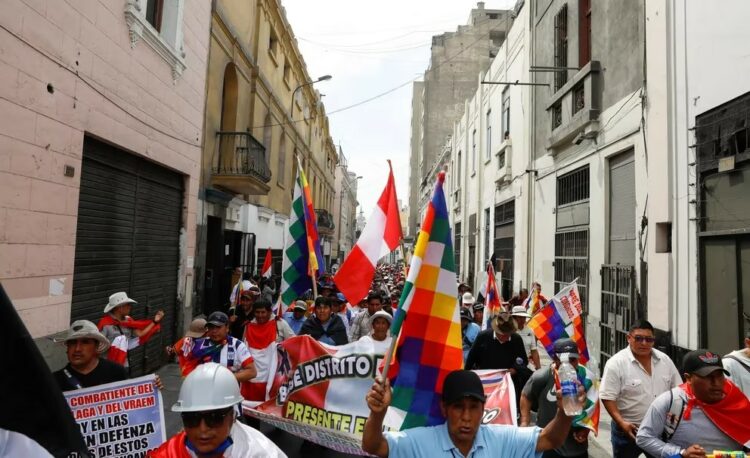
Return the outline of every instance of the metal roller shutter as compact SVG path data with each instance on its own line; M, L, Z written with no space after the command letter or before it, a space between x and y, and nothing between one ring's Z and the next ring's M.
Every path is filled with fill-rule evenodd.
M610 234L609 247L609 264L618 264L631 266L635 264L636 255L635 251L636 221L635 207L636 203L635 188L635 172L634 153L632 150L616 156L610 160L610 173L609 230Z
M152 371L165 362L163 348L175 341L180 231L182 211L183 179L179 174L95 140L87 137L84 146L78 216L71 320L88 319L96 323L101 317L109 295L118 291L125 291L140 304L132 308L133 318L140 319L151 317L159 308L165 311L162 329L145 347L136 349L130 353L131 375L137 375Z

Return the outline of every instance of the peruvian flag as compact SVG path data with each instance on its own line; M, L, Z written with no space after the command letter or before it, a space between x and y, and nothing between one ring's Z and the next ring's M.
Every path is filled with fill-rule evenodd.
M265 257L261 272L261 276L267 278L271 278L272 274L272 258L271 249L268 247Z
M395 184L390 161L388 161L390 171L387 183L380 197L374 210L357 242L335 275L334 280L339 289L348 300L353 303L365 297L373 280L378 260L396 249L403 237L396 194Z
M127 354L129 347L129 342L128 338L124 335L118 335L113 341L108 351L107 355L107 359L118 364L123 366L127 365Z

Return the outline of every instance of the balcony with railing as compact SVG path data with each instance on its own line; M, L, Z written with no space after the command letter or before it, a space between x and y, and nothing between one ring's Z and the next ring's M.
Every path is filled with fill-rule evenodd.
M591 61L582 68L548 99L546 109L550 114L550 122L551 132L547 140L546 149L555 150L564 148L579 138L579 134L586 135L594 134L599 128L598 123L600 114L602 110L602 95L603 87L601 62L597 61Z
M271 172L267 162L265 147L248 132L217 132L216 144L213 156L212 171L212 182L213 186L224 189L232 193L248 195L266 195L270 190L268 184L271 179Z
M333 236L335 227L333 215L325 209L315 209L318 231L320 235L326 235Z

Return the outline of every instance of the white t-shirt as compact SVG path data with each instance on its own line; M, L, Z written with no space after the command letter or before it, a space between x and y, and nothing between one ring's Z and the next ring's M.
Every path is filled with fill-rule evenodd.
M731 381L740 388L743 393L750 398L750 371L744 367L738 362L736 360L724 357L722 360L724 367L730 374ZM726 356L732 356L738 359L747 366L750 367L750 357L747 356L745 350L741 349L733 352Z
M617 353L608 360L605 366L600 388L600 400L614 400L624 420L631 423L640 424L646 414L647 410L657 396L683 383L682 379L674 364L666 354L655 349L652 350L651 376L646 372L643 367L635 358L629 346Z
M528 357L532 351L537 350L538 346L537 340L533 331L527 326L522 329L517 331L517 333L523 340L526 351Z

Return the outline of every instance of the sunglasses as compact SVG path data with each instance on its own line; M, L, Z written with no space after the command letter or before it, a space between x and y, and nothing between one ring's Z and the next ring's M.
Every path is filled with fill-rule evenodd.
M181 413L183 425L188 428L194 428L199 426L203 420L208 428L215 428L221 425L228 414L232 412L232 408L228 409L215 410L196 412L185 412Z
M657 340L653 337L643 336L637 336L631 335L631 336L636 342L641 343L653 343Z

